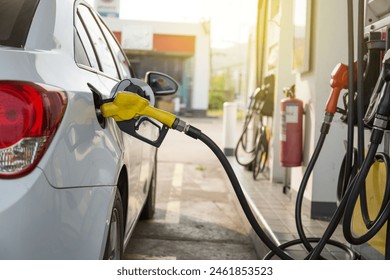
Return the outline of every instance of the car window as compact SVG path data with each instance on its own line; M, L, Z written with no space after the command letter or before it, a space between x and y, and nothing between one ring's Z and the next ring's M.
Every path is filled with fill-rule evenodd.
M83 65L85 65L91 67L88 57L82 42L78 33L79 32L76 32L75 39L75 59L76 63Z
M96 55L95 54L93 47L86 31L79 16L78 13L75 19L76 30L75 41L76 39L75 46L75 59L77 63L92 67L96 69L96 70L100 70ZM83 56L80 52L84 52L84 50L88 58L88 62L84 61L83 61L79 58ZM78 47L78 41L77 43L78 38L79 38L81 46L79 45Z
M89 37L92 41L93 47L98 58L99 67L101 71L108 75L119 79L117 68L110 49L104 36L89 8L81 4L78 8L78 13L79 11L84 26L88 33Z
M110 31L108 29L99 17L99 22L102 29L111 47L114 56L117 62L120 73L121 71L122 78L129 78L131 77L130 70L130 66L128 60L124 54L123 53L120 47Z
M22 48L25 44L30 26L37 6L40 0L0 0L0 44L5 46Z

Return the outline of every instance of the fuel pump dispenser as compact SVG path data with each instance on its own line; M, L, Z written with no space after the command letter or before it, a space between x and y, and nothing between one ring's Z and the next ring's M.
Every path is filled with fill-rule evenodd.
M239 164L252 171L253 180L257 180L259 174L265 170L266 165L268 158L268 152L270 133L267 126L267 117L273 117L273 109L275 81L275 76L272 74L265 77L262 86L255 89L250 99L247 113L245 118L242 132L237 142L235 150L235 158Z
M359 1L357 63L356 84L356 93L348 107L352 108L348 114L348 150L345 159L350 162L349 167L341 168L339 177L338 194L339 201L352 188L345 210L343 221L343 232L346 239L357 250L367 258L378 258L380 254L386 259L390 258L390 245L389 232L386 228L385 223L388 219L387 207L388 201L388 166L389 144L386 138L383 144L382 139L388 137L389 126L386 122L388 118L388 103L386 95L388 81L389 55L389 34L390 14L387 9L389 1L375 0L369 1ZM357 126L357 139L354 139L354 130ZM349 53L353 58L353 48L350 48ZM366 147L365 142L369 143Z

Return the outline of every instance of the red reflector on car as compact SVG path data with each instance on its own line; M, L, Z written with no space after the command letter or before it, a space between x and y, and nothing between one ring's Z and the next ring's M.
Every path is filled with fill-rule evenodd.
M0 81L0 177L12 177L19 176L26 173L34 168L44 153L60 122L64 113L67 101L65 93L59 89L33 83L29 82L11 81Z

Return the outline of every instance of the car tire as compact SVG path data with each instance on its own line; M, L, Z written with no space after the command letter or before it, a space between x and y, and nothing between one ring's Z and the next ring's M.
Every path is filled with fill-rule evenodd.
M156 196L157 175L157 154L156 154L152 173L151 178L149 185L148 195L140 217L142 220L146 220L154 218L153 217L155 212Z
M109 225L108 233L105 250L104 254L103 259L108 260L118 260L123 259L123 231L124 227L123 226L124 222L123 215L123 210L121 196L118 189L116 191L115 198Z

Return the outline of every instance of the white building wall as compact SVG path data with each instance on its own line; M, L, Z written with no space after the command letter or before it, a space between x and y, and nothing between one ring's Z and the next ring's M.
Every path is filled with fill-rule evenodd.
M324 1L312 0L311 50L311 64L309 72L296 75L296 89L297 97L303 100L306 105L304 151L304 162L303 167L292 169L291 184L293 189L297 190L300 184L303 175L316 144L320 134L320 129L323 119L325 106L331 90L330 85L330 75L335 66L341 62L348 65L347 38L347 1L332 0ZM313 202L325 203L329 202L333 203L336 202L336 190L339 171L342 159L345 153L344 142L347 133L346 126L340 122L340 116L336 113L333 123L314 170L312 178L309 182L305 196ZM338 104L341 105L341 97Z

